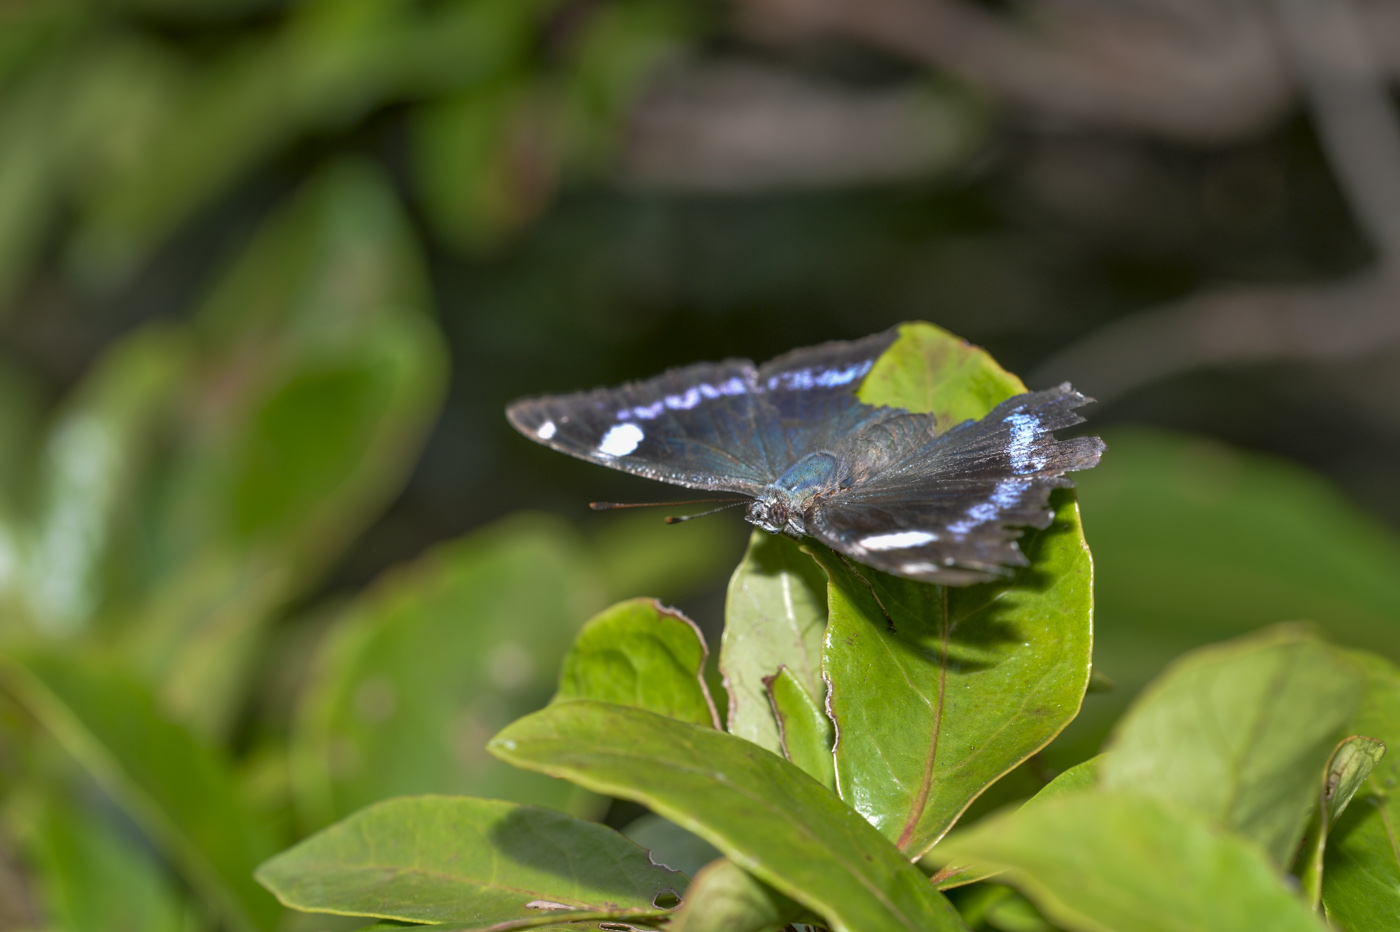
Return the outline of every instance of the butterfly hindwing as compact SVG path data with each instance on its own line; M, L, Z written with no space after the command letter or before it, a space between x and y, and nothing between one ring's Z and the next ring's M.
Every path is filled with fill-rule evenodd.
M1047 391L1023 394L1003 402L981 420L964 422L885 464L868 479L821 502L811 530L824 542L861 562L900 575L951 585L992 579L1027 561L1015 543L1022 527L1046 527L1050 523L1049 494L1055 488L1072 485L1062 474L1096 465L1104 447L1097 437L1057 441L1051 431L1083 422L1073 410L1089 401L1066 384Z

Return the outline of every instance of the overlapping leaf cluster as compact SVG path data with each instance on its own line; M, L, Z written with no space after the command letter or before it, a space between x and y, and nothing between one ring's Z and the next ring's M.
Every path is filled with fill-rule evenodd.
M979 794L1051 740L1075 716L1089 680L1091 567L1072 496L1062 497L1052 527L1023 540L1032 565L1005 583L951 590L856 570L823 550L756 532L731 584L719 664L728 696L723 728L705 676L707 648L693 623L649 599L620 603L589 621L566 657L554 701L502 730L488 746L501 760L599 793L640 802L664 820L632 833L654 849L648 862L624 836L545 810L442 797L403 799L366 809L264 865L259 878L291 906L462 929L537 927L564 917L678 929L768 929L809 922L836 930L1009 928L1122 929L1321 929L1313 909L1290 888L1290 870L1348 927L1359 904L1373 905L1350 858L1367 858L1365 826L1385 824L1385 797L1365 793L1347 807L1394 736L1400 673L1379 658L1339 651L1298 628L1283 628L1186 657L1156 682L1122 720L1106 753L1062 775L1025 804L942 838ZM862 389L869 400L936 411L950 421L980 414L1019 386L979 352L927 326L910 326ZM1363 829L1339 838L1335 826L1351 812ZM569 868L540 872L565 851ZM693 881L658 862L670 861L692 873ZM548 855L530 847L548 838Z

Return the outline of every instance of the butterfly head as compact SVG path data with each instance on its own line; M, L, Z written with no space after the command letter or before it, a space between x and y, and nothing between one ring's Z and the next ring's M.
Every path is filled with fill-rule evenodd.
M771 533L781 533L800 540L807 532L802 512L783 489L769 487L762 490L758 496L750 503L745 517L747 521Z

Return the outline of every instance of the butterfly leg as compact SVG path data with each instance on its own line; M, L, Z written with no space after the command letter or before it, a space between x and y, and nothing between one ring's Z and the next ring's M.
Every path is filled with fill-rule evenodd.
M887 621L889 633L896 633L896 628L894 620L880 599L869 579L863 574L855 563L838 551L832 550L845 565L860 581L871 595Z

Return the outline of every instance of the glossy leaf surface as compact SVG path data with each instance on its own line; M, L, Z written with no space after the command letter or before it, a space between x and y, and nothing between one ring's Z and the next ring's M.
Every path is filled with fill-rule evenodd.
M1192 809L1219 826L1250 838L1263 847L1275 865L1285 866L1291 859L1317 796L1319 775L1361 698L1361 672L1339 652L1296 628L1284 627L1193 653L1178 661L1143 694L1123 720L1098 772L1103 789L1152 795Z
M834 762L832 753L835 736L833 725L822 706L806 690L785 665L777 674L766 681L774 716L778 723L783 755L829 789L836 790Z
M1205 819L1152 798L1111 793L1073 793L993 819L951 836L938 848L948 857L970 859L1006 868L1012 883L1032 898L1040 909L1057 924L1075 932L1237 932L1244 929L1268 929L1272 932L1322 932L1322 924L1294 895L1252 843L1210 827Z
M835 932L881 932L888 929L955 930L964 928L951 906L905 858L856 813L791 763L752 743L713 729L679 723L639 709L581 701L554 705L512 724L491 741L491 751L512 764L564 777L593 790L641 802L659 814L709 840L737 864L823 917Z
M1391 662L1360 652L1351 652L1348 657L1363 670L1365 686L1360 711L1348 724L1347 729L1384 742L1389 749L1328 833L1321 895L1329 918L1349 932L1400 929L1400 806L1400 694L1400 670Z
M987 786L1051 740L1075 716L1088 681L1092 640L1092 565L1072 496L1060 493L1054 525L1044 531L1027 530L1020 543L1031 562L1007 583L941 588L860 568L864 581L827 551L813 549L829 576L830 619L824 645L823 672L830 685L828 704L841 737L834 752L840 794L903 850L915 857L928 849ZM981 350L929 324L907 324L867 378L859 395L865 402L936 414L940 429L981 415L1025 387Z
M755 529L743 559L730 580L719 663L729 697L728 731L780 754L781 741L764 682L784 665L811 695L825 694L821 674L822 640L827 618L825 584L821 571L795 541Z
M587 621L564 658L554 702L589 699L646 709L661 715L703 726L719 727L718 717L703 677L708 652L702 635L693 622L675 610L667 609L654 600L642 598L616 604Z
M301 910L420 922L467 924L472 928L521 928L566 919L658 915L665 912L652 904L659 897L678 895L685 877L652 864L643 849L608 828L546 809L475 798L423 796L393 799L371 806L320 832L260 866L256 877L287 905Z
M826 675L830 683L829 705L841 736L834 753L840 794L912 857L927 851L983 789L1051 740L1075 716L1088 681L1091 646L1090 625L1092 571L1072 497L1061 498L1055 524L1044 532L1029 532L1021 542L1033 565L1006 584L941 588L862 569L875 595L843 563L823 554L821 558L831 577L831 616L825 650ZM894 620L896 630L890 631L881 604Z

